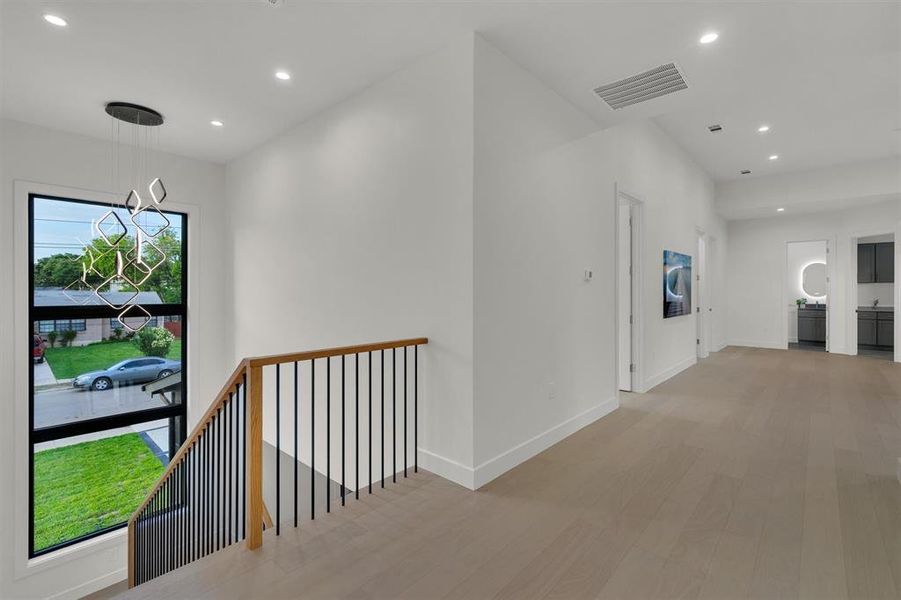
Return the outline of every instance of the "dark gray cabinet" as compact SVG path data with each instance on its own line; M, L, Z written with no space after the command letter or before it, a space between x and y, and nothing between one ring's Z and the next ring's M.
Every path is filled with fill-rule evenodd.
M860 309L858 311L858 345L874 346L884 348L893 348L894 344L894 314L890 311L879 311Z
M858 270L858 283L889 283L894 282L894 242L883 242L881 243L870 243L858 244L857 248Z
M858 269L858 283L874 283L876 280L875 265L876 267L875 252L875 244L859 244L857 247Z
M798 308L798 341L806 343L825 343L826 339L826 309L818 309Z
M878 322L875 317L875 313L860 313L858 319L858 344L863 345L874 346L878 345L877 328ZM867 315L872 314L872 319Z
M875 279L877 283L890 283L894 281L894 243L877 243L875 246Z

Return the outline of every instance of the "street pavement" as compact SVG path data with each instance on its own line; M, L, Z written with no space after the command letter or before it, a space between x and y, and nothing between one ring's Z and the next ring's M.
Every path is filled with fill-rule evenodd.
M152 396L142 391L140 385L133 385L102 391L83 391L68 387L34 391L34 427L38 428L69 423L75 421L152 408L161 407L167 405L160 395Z

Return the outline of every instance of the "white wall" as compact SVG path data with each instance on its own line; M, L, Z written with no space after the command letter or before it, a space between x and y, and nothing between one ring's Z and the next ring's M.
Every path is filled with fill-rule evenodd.
M12 121L0 121L0 268L5 282L0 288L0 378L17 394L0 405L0 481L9 482L0 489L0 541L0 597L15 598L80 595L124 578L125 556L124 531L114 535L115 540L105 545L102 551L85 556L77 550L42 561L42 568L29 570L27 576L16 578L15 567L26 556L27 548L15 546L12 532L27 522L27 513L19 512L28 493L27 479L20 479L27 470L27 421L20 418L28 412L25 379L28 373L14 372L14 331L21 326L14 311L17 298L27 298L27 290L14 287L13 273L21 265L14 265L14 181L21 180L82 190L85 197L110 188L110 142L73 135ZM191 340L189 406L190 414L198 414L207 406L231 369L231 339L227 325L227 266L221 258L225 245L222 206L224 167L165 154L156 154L153 158L169 192L168 201L200 208L197 239L189 238L191 258L204 267L193 274L189 283L197 301L188 308Z
M857 307L863 306L866 307L873 305L874 300L878 300L878 305L884 307L890 307L894 306L894 284L890 283L858 283Z
M785 285L787 302L786 309L789 342L797 342L797 305L795 301L802 298L813 304L818 302L822 304L828 304L828 296L814 297L806 293L802 285L802 273L804 268L811 263L827 263L826 240L818 241L794 241L787 244L786 251Z
M475 392L475 483L477 487L579 427L615 408L613 281L611 268L613 256L612 188L592 188L591 163L570 144L597 129L589 118L478 36L475 48ZM599 277L590 284L583 281L584 268L593 268Z
M451 47L424 58L227 165L227 201L231 214L227 236L234 239L233 272L235 357L249 356L422 336L431 339L421 356L420 444L422 465L452 479L463 482L472 460L472 330L473 326L472 163L473 126L472 35ZM324 440L319 440L316 468L324 472ZM333 402L333 422L340 418L338 402ZM309 463L309 451L304 447L300 459ZM267 440L273 441L275 429L266 429ZM332 471L341 468L335 456Z
M786 343L783 304L786 300L785 285L785 243L791 241L829 239L833 249L828 262L832 279L829 318L830 351L840 353L853 352L856 347L856 294L851 294L856 277L856 254L851 237L894 232L898 227L901 211L898 200L888 200L861 208L801 215L783 214L772 218L729 221L729 250L727 286L728 333L730 345L784 348Z
M475 481L478 486L616 406L614 234L616 185L644 200L642 273L644 352L638 363L647 389L695 363L695 315L664 320L662 316L662 253L665 248L696 255L698 226L718 239L720 249L726 244L726 226L713 212L714 189L709 177L654 124L642 122L586 135L593 127L586 117L487 43L477 39L475 106ZM722 257L713 256L711 284L722 287ZM585 267L597 274L590 284L583 281Z

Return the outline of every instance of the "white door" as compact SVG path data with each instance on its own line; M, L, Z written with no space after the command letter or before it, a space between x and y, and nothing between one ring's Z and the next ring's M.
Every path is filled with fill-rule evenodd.
M698 358L703 358L707 357L706 341L706 311L702 309L705 303L706 283L705 271L706 257L705 239L702 234L698 236L698 243L697 256L694 267L694 289L692 295L693 310L696 317L696 349Z
M617 265L618 289L618 355L619 361L618 372L619 390L632 391L632 329L633 325L632 310L632 249L631 204L620 204L618 212L618 261Z

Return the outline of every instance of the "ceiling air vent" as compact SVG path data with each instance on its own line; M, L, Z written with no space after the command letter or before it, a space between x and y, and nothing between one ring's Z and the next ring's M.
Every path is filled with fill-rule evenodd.
M714 124L709 126L708 127L709 132L714 133L719 132L723 130L722 126L718 124Z
M746 169L745 170L741 170L740 173L742 175L746 175L751 174L751 171Z
M682 74L674 63L669 63L636 75L605 85L595 88L594 92L614 110L620 109L625 107L669 94L680 90L687 89L688 86Z

